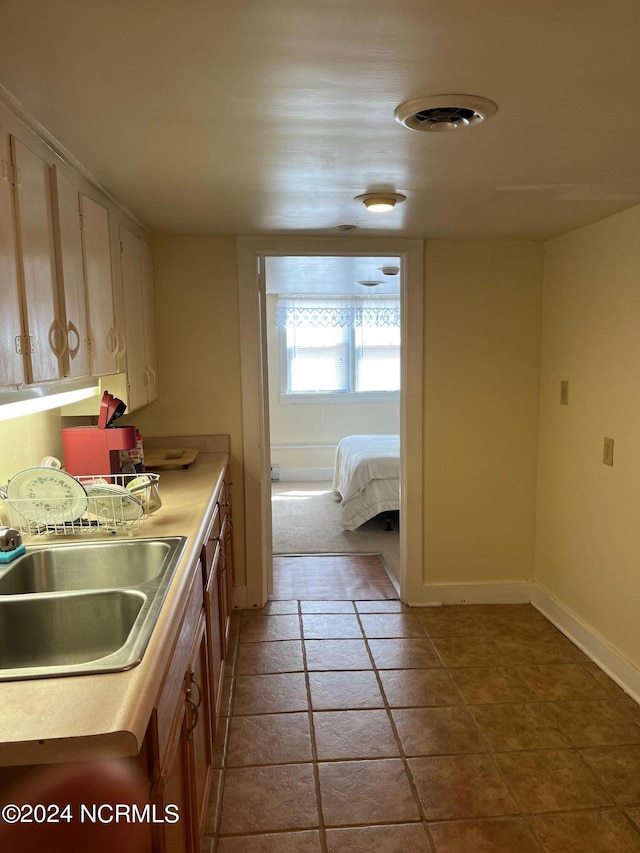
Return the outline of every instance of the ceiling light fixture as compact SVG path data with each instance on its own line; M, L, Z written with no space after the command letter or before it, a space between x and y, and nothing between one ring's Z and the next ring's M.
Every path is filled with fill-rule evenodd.
M373 280L361 280L354 283L369 288L377 286L383 284L383 281Z
M448 132L478 125L495 114L498 108L496 104L488 99L479 96L460 94L427 96L426 97L404 103L397 107L394 113L396 120L409 129L417 131Z
M394 276L399 274L400 270L400 266L384 266L379 268L383 275L388 276Z
M360 201L364 204L368 211L375 212L386 212L391 210L395 207L396 203L400 203L406 200L406 196L396 193L383 191L379 192L366 193L355 197L355 201Z

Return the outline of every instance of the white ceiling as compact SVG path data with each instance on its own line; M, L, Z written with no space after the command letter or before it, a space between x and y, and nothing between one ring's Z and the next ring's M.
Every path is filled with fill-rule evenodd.
M360 235L462 238L545 238L597 220L640 201L640 0L232 0L2 0L0 23L0 83L97 177L112 193L154 230L224 234L333 234L340 223L356 224ZM408 99L447 93L476 94L497 102L499 112L483 125L454 133L427 134L408 131L394 120L394 108ZM353 196L380 188L404 193L408 200L386 215L369 214Z

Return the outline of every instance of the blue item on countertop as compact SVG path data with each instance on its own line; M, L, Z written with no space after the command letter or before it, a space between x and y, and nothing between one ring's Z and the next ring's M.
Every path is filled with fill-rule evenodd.
M0 551L0 564L6 564L11 562L18 557L24 554L26 550L25 545L21 544L16 548L12 550L8 551Z

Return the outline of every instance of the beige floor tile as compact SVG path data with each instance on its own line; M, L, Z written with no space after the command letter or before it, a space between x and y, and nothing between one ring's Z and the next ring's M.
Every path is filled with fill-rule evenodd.
M614 810L600 810L552 815L538 816L533 819L534 828L541 840L547 853L601 853L638 853L640 849L640 837L620 813Z
M640 724L632 718L615 699L611 701L548 703L558 726L570 739L575 746L582 747L640 743Z
M427 820L436 820L517 814L520 810L511 796L491 756L487 754L425 757L407 759Z
M311 671L318 670L355 670L372 669L372 664L364 640L360 639L348 639L344 640L304 640L307 669Z
M540 612L530 605L524 604L503 605L470 605L470 611L480 621L482 634L488 638L501 639L528 638L558 635L558 631Z
M468 710L462 707L446 707L444 708L421 708L397 709L392 711L392 716L402 743L403 752L409 756L453 754L458 753L481 753L487 750L478 727Z
M249 836L224 837L220 838L216 853L321 853L320 838L317 829L298 832L282 832Z
M313 718L318 760L376 758L397 756L400 752L386 710L359 710L357 711L340 711L314 712Z
M332 614L348 614L352 615L354 612L354 603L351 601L345 601L338 600L334 601L300 601L301 612L304 614L321 614L325 613Z
M502 752L518 750L565 748L572 747L569 739L558 728L546 705L542 703L529 703L525 704L497 704L472 706L470 710L491 747L495 751Z
M304 635L305 639L331 639L362 638L362 633L356 615L310 614L304 614L302 618Z
M344 761L318 764L323 817L326 826L419 821L420 813L401 759L385 759L365 761Z
M524 681L515 667L468 667L456 669L450 669L449 672L464 699L470 704L479 704L513 702L535 701L537 697L533 691Z
M346 710L362 708L383 708L384 704L377 680L373 671L338 671L334 672L309 672L309 680L311 695L311 702L313 710Z
M430 853L431 847L425 831L422 825L418 823L408 824L394 824L387 826L371 826L348 828L328 829L326 835L327 853Z
M629 818L640 831L640 807L626 808L625 812Z
M282 615L264 616L256 614L252 617L243 619L240 634L240 643L300 639L301 635L298 615Z
M280 713L306 710L308 706L305 678L303 673L288 673L284 674L256 675L238 676L235 680L235 693L233 705L233 715L240 716L268 713Z
M640 745L626 745L610 747L599 747L580 750L581 756L617 803L623 805L640 803Z
M478 637L461 637L457 638L435 638L433 642L436 649L447 667L492 666L502 663L496 644L492 641Z
M462 820L443 823L433 823L429 825L429 830L434 841L437 853L537 853L540 849L532 832L522 818L491 818L478 820Z
M303 671L302 641L298 640L284 640L278 641L248 643L240 644L235 671L236 675L267 674Z
M449 637L482 636L482 623L466 606L449 605L451 606L416 608L412 610L422 623L428 636L433 637Z
M356 609L359 613L385 613L408 612L412 612L410 608L398 600L390 600L378 601L373 600L369 601L358 601L354 602Z
M360 616L365 636L372 639L402 637L425 637L424 627L418 618L410 613L375 614L365 613Z
M519 674L535 693L538 699L545 701L596 700L610 698L610 694L592 675L585 667L579 664L543 664L545 665L523 666L518 668Z
M426 638L369 639L368 643L377 668L382 669L442 668L442 662L430 640Z
M243 619L252 617L254 615L279 615L290 614L297 615L299 611L297 600L294 599L290 600L281 600L267 601L264 607L243 610L241 615Z
M311 764L262 767L236 768L227 769L225 776L220 828L221 835L313 828L318 827L318 816L314 776Z
M542 750L533 752L500 753L495 757L524 810L529 813L595 808L614 804L603 787L574 750Z
M461 705L461 698L448 673L443 669L435 669L419 670L381 670L379 674L388 703L392 707L417 707L437 705Z
M587 656L564 636L558 632L550 635L538 636L525 638L498 639L494 641L499 650L502 663L525 666L539 664L570 663L583 663L588 660Z
M231 718L227 759L227 767L265 764L303 763L311 761L312 755L308 713L291 713L236 717Z

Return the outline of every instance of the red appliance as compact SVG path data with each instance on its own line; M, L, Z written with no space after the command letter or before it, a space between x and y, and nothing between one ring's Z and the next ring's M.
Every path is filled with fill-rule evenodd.
M101 476L120 473L120 450L133 450L136 446L136 426L113 426L113 422L124 413L127 404L105 391L102 398L97 426L68 427L63 429L64 466L67 472L75 476Z

